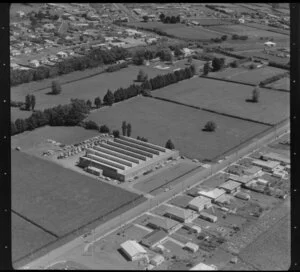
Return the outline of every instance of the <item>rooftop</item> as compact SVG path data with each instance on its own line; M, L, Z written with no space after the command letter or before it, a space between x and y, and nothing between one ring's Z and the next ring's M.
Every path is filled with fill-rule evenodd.
M241 185L242 184L238 182L233 180L229 180L219 186L219 188L223 189L232 190L233 190Z
M215 189L208 191L199 191L199 194L206 197L213 199L215 199L226 193L223 189L215 188Z
M179 208L180 207L172 207L170 208L166 211L165 216L172 215L177 217L180 218L185 219L183 220L190 218L193 214L193 212L191 210Z
M255 165L265 167L271 168L272 169L279 165L280 163L276 161L268 161L258 160L254 160L252 163Z
M129 255L134 256L138 255L139 254L147 254L147 251L139 244L134 240L129 240L121 244L121 248L125 250Z
M189 205L194 206L200 207L211 202L211 199L203 196L199 196L194 198L189 202Z

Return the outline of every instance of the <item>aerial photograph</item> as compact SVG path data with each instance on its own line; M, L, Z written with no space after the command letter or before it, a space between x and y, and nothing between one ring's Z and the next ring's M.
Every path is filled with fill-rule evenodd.
M137 3L14 3L10 5L11 210L12 263L13 269L38 270L237 270L244 271L287 270L291 267L290 122L290 3Z

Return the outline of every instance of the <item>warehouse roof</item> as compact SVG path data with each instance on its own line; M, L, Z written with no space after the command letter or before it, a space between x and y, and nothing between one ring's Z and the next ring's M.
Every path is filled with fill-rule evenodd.
M219 188L227 190L233 190L237 188L238 187L240 187L241 183L237 182L238 181L230 180L229 178L229 180L219 186Z
M226 193L223 189L215 188L215 189L208 191L199 191L199 194L206 197L213 199L215 199Z
M147 251L139 244L134 240L129 240L121 244L121 248L126 251L128 255L132 256L132 257L137 255L140 254L147 254Z

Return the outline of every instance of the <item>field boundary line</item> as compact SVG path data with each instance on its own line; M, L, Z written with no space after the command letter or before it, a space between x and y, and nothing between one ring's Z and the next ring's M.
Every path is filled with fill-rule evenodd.
M255 120L241 117L225 113L224 113L209 109L200 107L198 106L190 105L185 103L172 100L166 98L156 97L158 96L154 96L151 98L168 102L173 103L184 106L193 108L199 110L201 110L221 115L228 117L239 119L241 120L255 123L272 127L276 124L273 124L262 122Z
M17 212L12 209L11 211L13 211L11 212L17 215L28 222L37 227L41 229L45 232L55 237L55 238L59 238L59 236L52 232L46 229L40 225L36 223L30 219L24 216Z

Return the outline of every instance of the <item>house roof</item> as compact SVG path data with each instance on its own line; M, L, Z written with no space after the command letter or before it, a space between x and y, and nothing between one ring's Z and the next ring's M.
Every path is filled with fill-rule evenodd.
M216 269L215 267L211 265L212 266L208 265L204 264L206 263L200 263L190 269L191 270L216 270Z
M241 183L245 184L252 180L253 179L252 176L244 175L242 176L230 175L230 179Z
M189 206L191 206L202 207L202 206L211 202L211 199L203 196L199 196L194 198L189 202Z
M279 154L277 153L272 152L265 154L262 156L268 159L271 159L287 163L290 163L290 158L287 157Z
M156 230L146 235L142 238L141 243L147 245L147 246L151 246L155 244L160 241L167 236L167 234L164 230L160 229L161 230Z
M154 225L158 227L160 227L166 230L172 229L174 226L178 225L178 222L174 220L168 218L156 217L152 217L149 221L148 223Z
M240 186L242 184L238 182L233 180L229 180L219 186L219 188L230 190L232 190Z
M279 162L275 161L268 161L258 160L254 160L252 163L259 166L265 167L269 167L273 169L274 168L280 164Z
M168 209L165 214L166 215L170 214L171 215L175 216L179 218L186 219L192 216L193 214L193 212L191 210L179 208L180 207L172 207Z
M199 194L206 197L213 199L215 199L226 193L223 189L215 188L215 189L208 191L199 191Z

